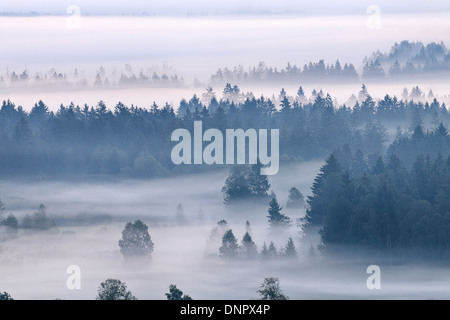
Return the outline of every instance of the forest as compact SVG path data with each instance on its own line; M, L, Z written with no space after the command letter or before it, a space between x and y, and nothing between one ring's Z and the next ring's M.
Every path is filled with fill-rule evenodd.
M289 96L283 88L277 97L267 98L263 96L256 98L250 93L242 93L237 85L226 84L220 99L210 86L200 99L196 94L189 100L182 99L176 108L167 103L163 106L153 105L149 108L125 105L119 102L113 107L99 101L96 106L61 105L55 113L43 101L39 101L27 112L9 100L3 102L0 109L0 177L31 177L41 179L56 177L72 178L89 177L125 177L146 178L212 170L218 166L192 166L174 165L170 157L174 144L170 138L174 129L185 128L193 134L193 121L202 120L203 130L215 128L224 133L229 128L279 129L280 159L281 164L316 159L323 159L336 149L346 145L356 152L360 150L367 158L369 166L373 166L380 155L395 153L409 167L419 152L436 156L439 150L446 157L446 128L450 122L446 105L433 98L428 102L420 101L424 94L419 87L415 87L401 99L387 94L382 100L374 100L364 84L356 97L354 105L338 105L329 94L314 90L308 97L300 85L296 96ZM387 148L387 143L394 140L393 144Z

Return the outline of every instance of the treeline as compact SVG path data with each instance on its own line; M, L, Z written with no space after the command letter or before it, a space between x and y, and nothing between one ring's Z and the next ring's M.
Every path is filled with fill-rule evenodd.
M347 245L378 249L386 249L399 253L411 253L411 250L429 257L450 259L450 157L444 158L440 152L435 156L420 154L414 158L412 167L407 167L395 153L389 153L385 158L379 157L374 165L370 166L361 154L352 157L352 152L337 150L327 160L316 177L312 189L312 195L308 197L308 207L306 221L308 226L321 226L321 237L325 245ZM448 144L448 134L444 138ZM392 145L402 143L402 139ZM424 152L420 149L416 152Z
M8 216L4 217L4 213L5 205L0 200L0 241L10 240L16 238L20 229L32 231L36 231L49 230L56 227L55 221L48 216L47 211L45 205L41 204L40 205L37 211L32 214L27 214L19 221L11 211Z
M413 76L417 77L423 75L439 73L448 74L450 67L450 52L443 42L439 43L433 42L425 45L421 42L411 42L406 40L393 45L388 53L375 52L369 57L365 59L363 78L383 78L388 77L393 78L403 76Z
M33 72L28 69L18 71L12 70L0 75L0 87L6 87L10 89L19 88L42 88L47 87L65 89L83 89L107 87L130 86L161 87L181 87L185 86L184 78L177 75L173 69L165 63L161 69L157 66L146 68L142 68L138 71L133 69L131 65L126 64L124 70L117 70L115 67L108 71L104 66L100 66L95 72L95 77L89 76L76 68L71 73L59 71L53 67L46 72Z
M293 81L312 82L315 80L335 82L338 81L359 82L359 76L353 64L349 63L341 64L338 59L334 64L329 65L322 59L315 63L310 62L302 67L288 63L287 66L279 70L275 67L268 67L264 62L260 62L257 67L249 67L246 71L242 65L232 68L219 68L215 74L211 76L211 83L240 82L238 83L249 82L266 82Z
M376 160L376 155L383 152L387 136L386 125L410 122L412 129L425 121L449 123L449 116L446 106L435 99L432 104L412 101L404 101L388 95L378 102L374 101L364 85L353 107L335 105L330 96L315 92L307 99L301 86L295 97L289 96L282 89L278 98L269 99L264 97L256 98L250 93L244 99L237 86L226 85L223 98L218 100L210 89L208 102L194 95L189 101L182 99L177 112L167 102L164 106L152 105L150 109L133 106L129 107L119 102L112 111L101 101L95 106L61 105L57 112L50 111L45 103L39 100L28 113L10 101L3 101L0 110L0 177L14 177L23 176L44 179L51 176L114 176L146 178L171 174L209 170L212 166L175 166L171 160L171 150L175 144L171 140L171 133L178 128L187 128L192 134L194 121L202 120L203 129L216 128L225 133L226 128L255 128L280 129L280 156L281 162L324 158L334 150L347 144L354 150L360 149L372 162Z
M397 79L401 77L413 77L417 79L425 75L440 73L447 76L450 69L450 52L443 43L430 43L425 45L421 42L412 42L405 40L392 46L389 53L383 53L379 51L373 53L362 62L363 68L360 74L352 63L341 64L339 60L331 64L326 64L323 59L316 62L309 62L302 67L288 63L286 67L279 69L275 67L266 66L265 62L261 62L256 66L250 67L246 70L242 65L231 68L219 68L215 74L211 76L211 83L240 82L268 82L287 81L308 83L309 82L352 82L378 80Z

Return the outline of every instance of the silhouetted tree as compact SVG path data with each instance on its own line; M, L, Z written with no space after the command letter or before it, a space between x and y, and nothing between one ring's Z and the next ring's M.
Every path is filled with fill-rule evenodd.
M236 258L238 254L238 250L239 246L238 247L237 241L231 229L227 230L229 231L226 231L222 238L222 246L219 248L220 256L225 258L227 259L231 259Z
M126 284L117 279L108 279L101 283L98 289L98 294L95 300L137 300L127 288Z
M154 244L148 231L148 226L140 220L138 220L133 223L129 221L122 232L122 238L119 242L120 250L124 257L128 258L135 257L144 257L149 258L152 252L153 252Z
M183 291L182 291L176 287L176 285L171 284L169 287L169 293L165 293L167 300L194 300L188 295L183 294Z
M260 289L256 292L260 294L260 300L287 300L290 298L284 294L280 287L279 283L279 279L274 277L267 277L269 278L264 278L263 282L260 287Z
M282 207L279 205L275 195L273 195L272 199L269 204L268 214L267 219L268 217L269 224L272 229L281 228L285 228L289 227L291 222L290 218L285 215L281 213Z

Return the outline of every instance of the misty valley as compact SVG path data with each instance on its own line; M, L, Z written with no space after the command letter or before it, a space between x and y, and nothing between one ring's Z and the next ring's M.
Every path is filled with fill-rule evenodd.
M126 7L111 1L107 7L87 0L63 9L59 1L49 0L42 8L19 0L0 9L2 51L0 74L0 300L289 300L312 299L449 299L450 278L450 51L447 47L449 19L445 4L411 4L406 14L399 4L382 0L370 7L353 0L351 6L317 3L312 4L230 1L219 4L169 0L159 5L130 0ZM226 304L221 310L188 303L179 311L187 315L212 317L221 312L249 314L271 312L265 302Z
M385 298L445 298L449 278L447 271L450 236L450 189L449 114L445 105L434 98L431 102L385 95L383 99L374 99L363 84L354 106L335 105L329 94L315 91L308 98L300 86L295 96L289 96L283 88L277 98L235 97L236 102L213 96L206 106L195 95L188 101L183 99L176 111L168 103L162 108L154 104L151 109L126 106L119 102L112 111L101 100L95 107L61 106L55 113L41 100L27 113L10 101L4 101L0 109L1 137L1 238L2 284L7 290L3 293L26 299L162 299L220 299ZM240 132L231 130L237 143L230 152L239 160L190 166L171 158L175 145L184 143L172 137L181 131L184 138L194 137L194 164L196 151L202 151L203 130L211 130L216 138L228 135L230 128L242 128ZM258 140L254 129L279 129L279 145L267 149L251 144ZM279 156L279 173L263 175L267 162L256 156L262 148L265 155ZM370 290L372 265L382 274L377 290ZM223 154L227 147L217 142L211 155ZM266 296L275 287L278 296Z

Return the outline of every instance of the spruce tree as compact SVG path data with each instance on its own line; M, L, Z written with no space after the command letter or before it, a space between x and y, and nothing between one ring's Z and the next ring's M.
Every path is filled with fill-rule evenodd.
M237 241L231 229L230 229L225 232L225 233L222 238L222 246L219 248L220 256L225 258L228 259L232 259L236 258L238 254L238 250L239 246L238 247Z
M247 232L242 239L240 251L242 258L247 259L254 259L257 257L258 253L257 246L256 246L248 232Z
M261 175L261 171L262 165L259 161L250 167L248 174L248 180L247 178L249 188L253 198L260 203L264 203L268 198L268 192L270 188L270 184L267 175Z
M292 238L293 237L289 237L289 238L284 250L284 256L287 258L293 258L297 257L297 253L294 242Z
M268 214L267 218L271 229L281 228L285 228L289 227L291 222L290 218L285 215L281 212L282 208L279 204L277 200L275 195L274 194L269 204Z

